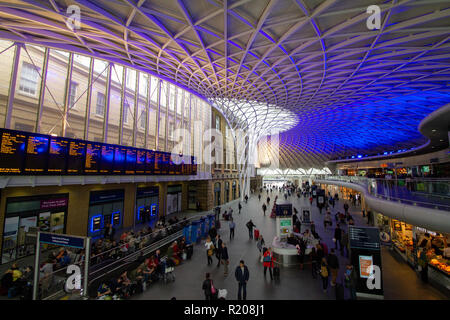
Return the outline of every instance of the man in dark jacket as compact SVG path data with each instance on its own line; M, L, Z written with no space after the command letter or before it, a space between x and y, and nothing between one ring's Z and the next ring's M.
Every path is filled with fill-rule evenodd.
M216 237L216 245L217 243L216 250L216 258L218 259L217 268L221 267L220 266L221 259L222 247L222 240L220 239L220 235L217 234Z
M211 283L210 274L208 273L206 273L206 279L203 281L202 288L204 292L205 296L205 300L212 300L213 296L212 297L211 287L212 281Z
M249 239L253 239L253 228L256 227L252 221L251 218L247 223L246 225L249 231Z
M340 229L340 225L338 223L335 229L334 235L335 243L335 248L337 251L338 247L338 242L339 244L339 248L343 249L342 248L342 242L341 244L342 235L342 229Z
M243 260L241 260L239 266L236 268L235 273L235 277L238 282L239 287L238 292L238 300L246 300L246 285L249 279L249 271ZM243 292L243 297L241 294L242 290Z
M217 231L215 227L213 225L209 231L209 233L208 231L210 237L213 242L215 247L217 247L215 241L216 241Z
M228 274L228 269L229 259L228 250L224 242L222 242L221 247L221 261L223 265L224 263L224 276L227 276Z
M332 277L331 280L331 286L335 286L336 284L336 280L339 268L339 261L335 253L335 249L331 249L331 251L329 255L328 254L327 262L331 272Z

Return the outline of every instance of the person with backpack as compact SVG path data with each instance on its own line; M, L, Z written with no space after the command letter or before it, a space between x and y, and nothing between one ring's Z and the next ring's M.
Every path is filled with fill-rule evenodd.
M265 242L263 238L262 235L260 235L257 242L257 247L261 254L262 250L263 246L264 248Z
M268 268L271 280L273 280L272 267L273 269L273 257L272 248L269 247L268 250L266 250L263 256L264 278L266 276L266 272Z
M247 222L247 224L246 225L249 231L249 238L250 240L253 239L253 228L257 226L255 225L254 224L251 219Z
M344 281L345 287L349 289L350 293L351 300L356 300L356 292L357 280L358 276L355 271L353 265L349 264L347 264L346 269L344 276Z
M236 268L235 273L235 277L238 282L238 300L246 300L247 293L246 290L246 286L249 279L249 271L243 260L240 260L240 264Z
M321 262L320 269L320 275L322 280L323 288L323 292L325 293L327 292L329 275L328 268L328 266L326 258L324 257Z

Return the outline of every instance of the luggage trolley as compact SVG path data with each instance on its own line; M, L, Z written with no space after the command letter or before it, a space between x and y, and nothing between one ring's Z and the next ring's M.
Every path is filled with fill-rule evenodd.
M166 256L165 256L161 258L162 271L161 269L163 279L166 284L167 282L168 281L175 281L174 267L174 263Z

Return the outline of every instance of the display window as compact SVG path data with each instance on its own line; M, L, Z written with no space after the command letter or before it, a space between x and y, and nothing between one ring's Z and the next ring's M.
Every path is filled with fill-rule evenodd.
M1 255L3 264L31 255L34 253L38 231L56 233L65 233L66 221L68 205L68 194L56 194L52 195L45 195L8 198L6 206L3 235L3 242Z

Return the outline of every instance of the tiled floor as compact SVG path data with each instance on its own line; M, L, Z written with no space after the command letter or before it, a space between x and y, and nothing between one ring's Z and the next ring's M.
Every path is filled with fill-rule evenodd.
M205 299L201 287L206 272L210 272L216 288L227 289L228 293L227 299L237 299L237 283L234 278L234 270L240 259L244 260L250 271L250 277L247 289L247 299L273 300L326 299L335 299L335 292L329 288L327 294L322 291L320 279L312 279L310 266L306 266L302 271L298 267L282 268L279 282L271 281L268 274L265 280L263 273L263 268L259 260L259 253L256 247L256 241L248 239L248 232L245 224L251 218L261 232L267 244L271 243L275 234L275 220L262 214L262 200L259 202L257 196L252 196L247 204L243 204L242 214L238 215L237 203L233 204L233 214L236 224L235 238L229 242L229 230L227 222L222 222L222 228L218 231L222 238L227 244L230 257L230 269L228 277L223 276L223 266L217 269L216 264L207 267L206 251L203 246L203 242L195 247L193 258L175 268L176 281L165 284L160 282L153 285L142 294L132 297L137 300L152 299L160 299L165 300L175 297L180 300L187 299ZM385 299L449 299L428 284L423 284L410 267L400 260L396 260L388 250L383 249L382 256ZM323 218L316 207L312 207L312 218L316 224L316 229L331 249L333 233L331 229L323 231ZM298 210L302 207L309 207L309 203L306 198L288 198ZM356 219L356 223L361 225L365 223L357 208L352 206L350 210ZM347 260L343 257L339 256L341 271ZM342 208L343 204L342 199L336 206L335 210ZM284 199L280 194L278 203L283 203ZM275 199L275 194L271 194L271 199ZM264 193L262 199L266 198Z

